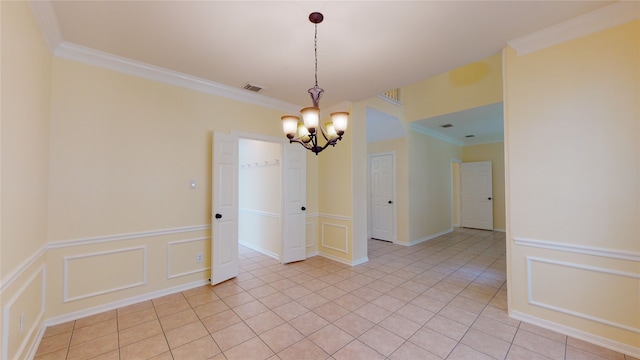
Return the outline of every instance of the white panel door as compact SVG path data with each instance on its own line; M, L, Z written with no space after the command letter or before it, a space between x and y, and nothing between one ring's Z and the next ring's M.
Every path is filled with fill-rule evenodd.
M492 165L491 161L481 161L479 162L466 162L461 164L460 172L461 176L461 226L464 227L489 230L493 230L493 205L492 182Z
M238 276L238 140L234 135L214 132L213 151L212 184L213 193L212 204L212 264L211 283L216 284Z
M370 155L370 182L371 190L370 206L371 222L370 227L371 237L377 239L390 241L394 241L394 206L393 202L394 186L394 179L393 166L394 158L393 154Z
M297 144L286 144L284 147L284 177L283 200L284 215L283 224L283 249L281 259L282 264L306 259L306 154L306 150Z

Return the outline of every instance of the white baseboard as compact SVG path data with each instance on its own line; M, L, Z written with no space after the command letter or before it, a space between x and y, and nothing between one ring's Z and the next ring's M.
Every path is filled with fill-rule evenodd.
M308 258L316 256L320 255L319 254L317 250L314 251L310 252L307 252L306 255L307 259Z
M318 252L318 255L329 259L343 264L351 266L355 266L366 262L370 260L366 257L358 259L351 261L340 258L327 253L322 252Z
M619 342L567 326L539 318L514 310L509 310L509 316L517 320L523 321L537 326L563 334L621 353L635 357L640 359L640 348Z
M239 244L249 248L253 250L280 261L280 257L276 254L265 249L261 248L257 246L243 241L239 241Z
M59 324L104 312L144 301L179 292L191 289L199 286L208 285L210 281L206 280L201 280L157 291L137 296L90 308L70 313L57 316L47 319L44 323L45 327Z
M506 229L500 228L494 228L493 231L500 232L506 232Z
M434 234L415 240L408 242L395 241L394 244L396 244L406 246L411 246L416 245L423 242L428 241L443 235L453 232L453 227L444 231Z

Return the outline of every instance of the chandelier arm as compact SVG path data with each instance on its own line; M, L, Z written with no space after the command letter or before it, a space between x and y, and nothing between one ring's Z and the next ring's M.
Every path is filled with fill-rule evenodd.
M299 139L295 138L293 139L289 139L290 141L290 143L298 143L304 147L309 150L311 150L313 147Z
M321 131L322 135L326 141L330 141L331 139L327 137L327 135L322 125L319 124L318 126L320 129L320 133Z

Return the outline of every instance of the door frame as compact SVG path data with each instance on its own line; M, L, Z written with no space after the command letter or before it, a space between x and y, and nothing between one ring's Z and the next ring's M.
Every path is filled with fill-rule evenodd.
M491 180L489 184L489 191L490 195L489 199L490 207L491 208L489 213L491 217L490 227L486 228L482 227L473 227L467 226L467 228L474 228L483 230L487 230L494 231L494 222L493 213L494 209L493 180L493 161L489 160L479 160L477 161L470 161L461 163L460 168L460 175L461 179L460 184L462 190L464 189L462 186L462 181L464 181L464 177L462 175L462 169L465 164L488 163L490 169L488 173ZM463 194L461 190L460 196L461 206L459 210L460 218L460 227L463 227L462 221L463 217L462 198Z
M452 227L461 227L461 168L462 160L454 158L452 158L451 161L451 211ZM457 176L455 180L457 185L454 190L453 166L455 162L458 164L458 169ZM454 206L458 209L457 217L455 217ZM455 193L459 194L458 195L458 200L455 204Z
M281 144L280 145L280 180L280 226L281 224L280 233L280 253L277 260L282 263L284 256L284 216L285 218L284 210L285 202L284 204L285 179L288 159L285 156L285 146L290 143L286 138L256 133L246 132L232 129L231 134L236 136L238 139L255 140ZM306 246L306 240L305 242L305 248Z
M392 223L393 230L392 231L392 242L396 244L398 240L397 233L397 163L396 150L382 152L368 153L367 160L368 164L367 169L367 236L369 240L371 237L372 213L371 208L372 204L371 197L371 163L372 157L378 156L391 155L392 157L392 191L393 197L392 210L393 214Z

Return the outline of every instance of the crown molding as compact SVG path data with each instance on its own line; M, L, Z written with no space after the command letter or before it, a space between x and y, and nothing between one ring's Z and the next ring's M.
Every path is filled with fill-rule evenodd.
M296 105L247 91L175 71L155 66L75 44L63 40L51 2L47 0L29 0L29 5L49 47L55 56L115 71L197 91L290 113L297 113L300 107Z
M519 56L540 50L557 44L575 39L622 24L640 18L640 2L634 1L620 1L610 5L606 6L586 14L574 18L507 42L508 46L514 49Z
M54 49L54 55L63 58L139 77L214 95L286 112L298 112L299 106L243 90L164 68L137 61L63 41Z
M467 139L464 140L464 146L480 145L484 144L497 143L504 142L504 137L501 133L500 135L495 135L479 137Z
M28 3L34 15L36 21L40 29L44 36L46 42L52 52L63 40L59 28L55 14L50 1L37 0L29 0Z
M442 134L438 132L428 128L419 125L411 122L410 126L410 130L426 135L439 139L452 144L460 146L465 146L464 142L460 141L456 139Z

